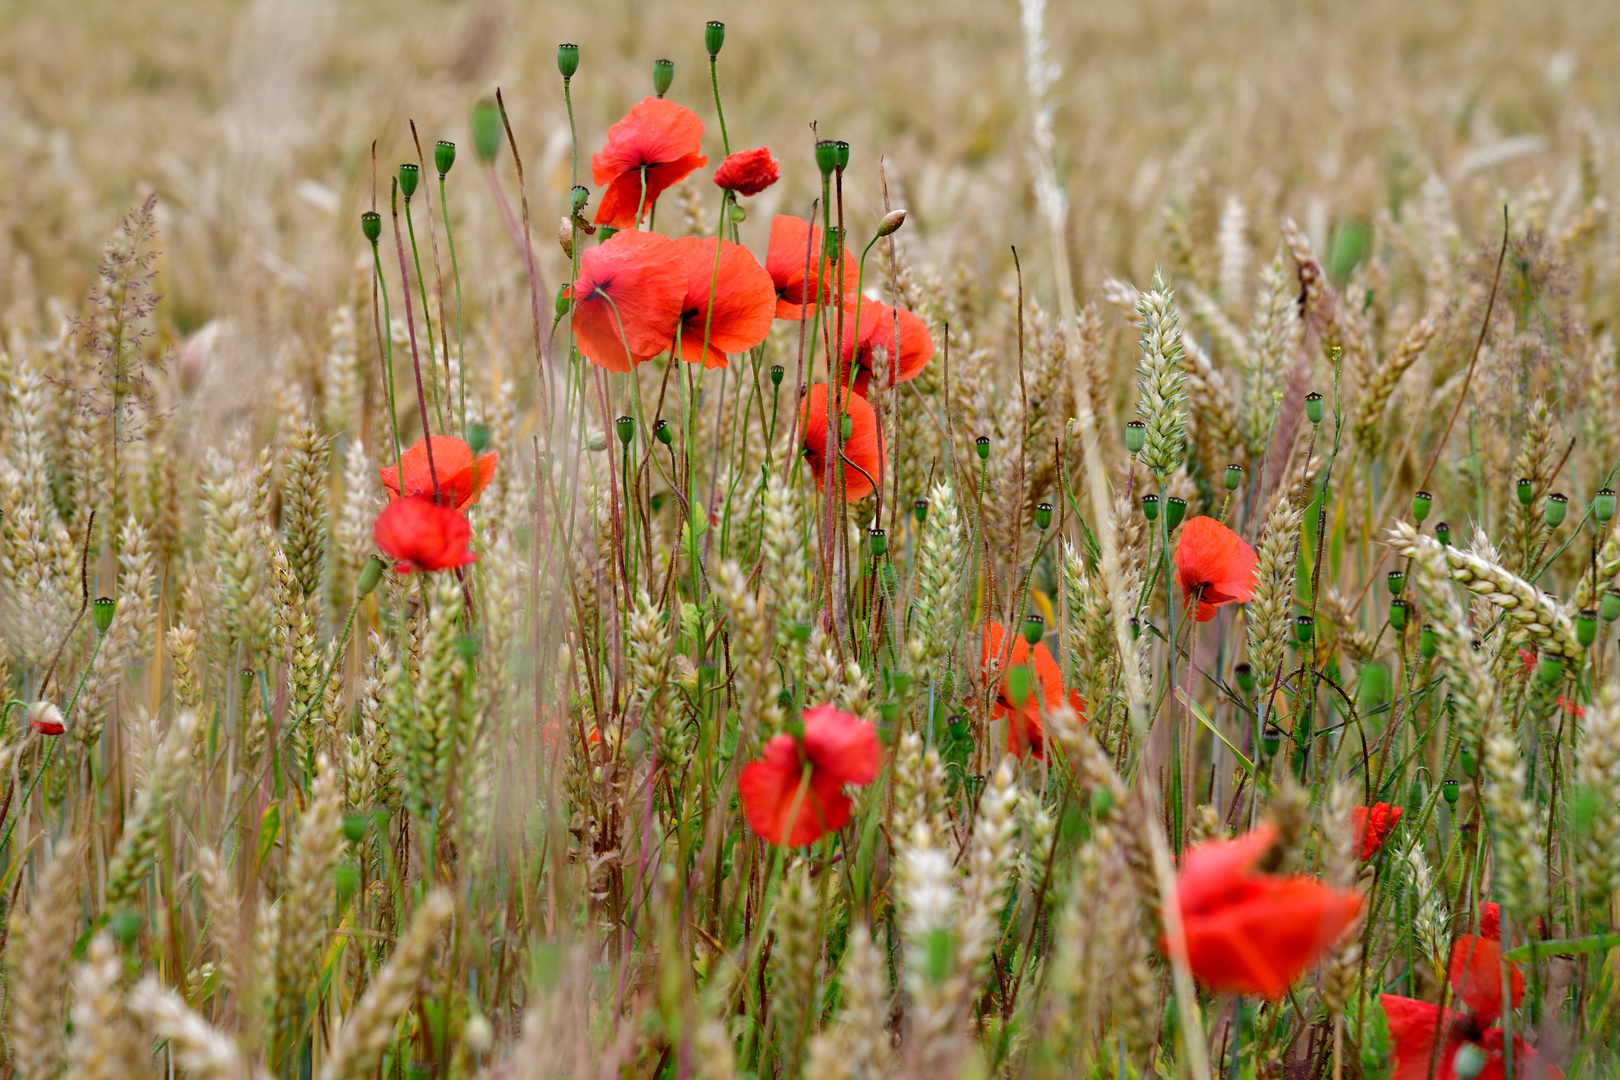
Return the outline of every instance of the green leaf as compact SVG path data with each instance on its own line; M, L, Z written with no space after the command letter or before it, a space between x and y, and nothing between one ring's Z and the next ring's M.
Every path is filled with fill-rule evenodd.
M1556 939L1532 942L1504 953L1504 959L1514 962L1526 962L1546 957L1572 955L1620 947L1620 932L1569 939Z
M256 870L262 868L275 845L281 830L281 813L279 801L270 804L261 815L259 824L255 866Z

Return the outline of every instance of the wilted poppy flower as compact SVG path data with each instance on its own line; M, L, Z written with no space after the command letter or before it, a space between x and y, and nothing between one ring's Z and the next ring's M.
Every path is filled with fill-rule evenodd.
M776 318L793 320L815 316L819 299L833 300L839 283L832 263L822 265L824 244L821 229L799 218L787 215L778 215L772 221L765 268L772 280L777 297ZM856 290L858 274L855 264L846 251L843 294L846 298ZM824 268L830 277L825 290L821 286L821 274ZM809 247L808 276L806 272L807 243Z
M866 497L882 482L884 463L884 445L873 408L863 398L845 393L843 402L845 414L851 418L851 431L841 445L844 459L843 478L845 501L853 501ZM812 468L819 492L823 487L825 458L832 448L828 425L828 387L818 383L809 388L801 416L803 433L802 442L805 456Z
M659 194L708 162L701 151L702 123L694 112L666 99L651 97L640 102L608 130L605 146L592 157L591 167L594 184L605 189L593 222L623 230L639 225L638 206L642 216L650 212Z
M1505 1080L1505 1039L1500 1027L1486 1026L1476 1017L1400 996L1385 994L1380 997L1393 1043L1393 1080L1459 1080L1462 1076L1476 1080ZM1516 1035L1513 1040L1514 1080L1562 1080L1562 1071L1542 1059ZM1460 1064L1467 1066L1459 1073Z
M1191 970L1211 990L1279 999L1296 979L1337 942L1360 914L1362 903L1358 894L1336 891L1306 877L1281 877L1256 873L1255 866L1277 840L1276 826L1264 825L1235 840L1207 842L1185 852L1176 884Z
M1361 861L1370 860L1377 852L1403 813L1402 809L1383 802L1379 802L1370 807L1356 807L1352 812L1352 825L1354 833L1359 839Z
M635 230L618 233L602 244L583 252L578 276L568 293L574 298L573 326L582 354L608 371L626 372L670 346L677 330L689 278L674 240L658 234Z
M738 778L738 790L746 819L755 832L771 843L800 847L844 826L850 816L851 802L843 790L846 785L864 786L876 779L881 763L881 751L875 728L867 722L829 706L817 706L802 713L802 737L782 733L766 743L761 758L743 768Z
M1021 701L1013 688L1014 670L1029 672L1032 650L1026 639L1020 634L1015 639L1002 676L991 720L1007 719L1007 750L1015 756L1027 754L1038 760L1044 760L1044 729L1042 717L1060 709L1065 703L1060 666L1045 645L1038 643L1033 648L1034 677L1020 680L1023 693ZM1006 629L997 622L990 622L985 634L980 661L988 676L991 665L1001 663L1006 640ZM1085 704L1077 690L1069 693L1067 703L1077 714L1084 716Z
M414 496L395 501L383 510L375 522L373 536L378 546L396 561L395 570L403 573L418 570L436 571L476 562L478 555L466 549L471 537L471 528L465 517L458 511L435 503L428 497Z
M421 496L434 497L434 475L438 481L438 502L461 511L476 501L491 479L498 464L498 455L493 450L474 459L470 446L462 440L451 436L432 436L432 459L430 468L427 439L419 440L401 455L399 464L404 466L403 488L398 478L398 465L383 466L379 471L383 485L392 501L402 497Z
M843 352L846 379L849 363L855 364L854 391L864 397L877 362L875 354L880 350L888 357L889 373L888 386L909 381L921 373L933 355L934 345L930 334L922 319L906 309L897 309L883 303L860 299L859 340L856 341L854 309L844 311ZM898 313L899 346L894 345Z
M1252 598L1256 555L1253 549L1233 531L1212 518L1200 516L1186 521L1181 527L1180 538L1175 557L1177 580L1184 594L1184 602L1190 603L1196 595L1198 602L1196 618L1200 623L1212 620L1218 606L1234 602L1246 602Z
M726 367L727 354L743 353L763 342L774 319L774 293L770 278L751 253L740 245L714 238L688 237L674 241L686 274L687 284L679 322L679 355L682 360L712 368ZM720 255L716 261L716 244Z
M779 163L774 159L767 148L762 147L733 153L724 160L714 175L714 182L719 186L745 196L752 196L772 185L780 178Z

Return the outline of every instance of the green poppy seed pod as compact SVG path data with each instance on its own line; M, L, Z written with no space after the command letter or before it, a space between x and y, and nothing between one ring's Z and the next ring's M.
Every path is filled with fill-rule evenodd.
M1324 408L1322 395L1318 392L1310 392L1305 399L1305 408L1307 417L1313 425L1319 424L1322 420Z
M1226 466L1224 480L1226 490L1233 491L1241 485L1243 476L1243 468L1236 463Z
M1301 645L1310 643L1314 636L1314 619L1308 615L1296 616L1295 623L1296 638Z
M906 219L907 211L903 207L888 212L880 221L875 235L879 238L887 236L897 231L903 224Z
M674 69L673 61L666 59L659 59L654 62L653 69L653 85L657 97L663 98L672 84Z
M809 641L811 634L811 628L808 624L802 623L795 623L790 625L790 636L795 643L804 644Z
M885 701L879 704L879 712L882 722L887 726L892 726L900 717L900 706L898 702L892 701Z
M1550 687L1556 684L1562 679L1564 672L1564 665L1562 659L1548 650L1543 650L1537 664L1537 676L1543 684Z
M1472 778L1477 775L1477 760L1471 750L1464 748L1460 752L1460 766L1465 776Z
M852 436L853 426L852 416L846 413L840 417L840 427L841 439L846 441Z
M477 635L464 633L458 636L455 643L456 651L462 659L470 662L476 658L479 647Z
M1568 499L1564 494L1555 492L1548 496L1543 509L1544 521L1548 528L1557 528L1566 517L1568 508Z
M1442 786L1442 791L1443 797L1449 806L1455 806L1458 800L1460 793L1460 786L1456 780L1446 780Z
M105 634L108 630L113 620L117 605L114 599L106 597L99 597L93 603L93 621L98 632Z
M358 866L352 863L345 862L338 865L334 870L334 883L337 896L340 901L345 900L352 896L359 887L360 877L360 871Z
M624 745L627 756L633 763L644 759L649 749L649 739L646 729L642 727L638 727L629 733L625 739Z
M136 911L126 910L114 914L108 921L108 925L115 939L122 945L126 947L132 946L138 939L143 923L142 915Z
M490 430L487 424L473 423L468 425L466 439L469 449L474 457L478 456L489 445L490 437Z
M1608 589L1600 600L1599 614L1605 622L1613 622L1620 617L1620 592Z
M1134 455L1143 449L1145 444L1146 434L1146 424L1141 421L1131 421L1126 424L1125 441L1128 452Z
M597 235L599 243L605 243L620 230L614 227L605 225L598 228Z
M1472 1043L1464 1042L1457 1047L1451 1063L1451 1073L1459 1080L1474 1080L1483 1072L1487 1062L1486 1055L1480 1047Z
M706 22L704 38L706 49L711 60L716 59L724 43L726 28L724 22L716 20Z
M1043 531L1050 526L1053 515L1053 506L1048 502L1043 502L1037 505L1034 516L1036 525Z
M1246 695L1252 694L1255 684L1255 677L1251 666L1246 662L1235 665L1234 676L1242 693Z
M1605 524L1614 517L1616 509L1616 494L1614 490L1605 487L1597 492L1593 501L1592 508L1594 517L1601 523Z
M1516 481L1516 492L1519 503L1524 506L1529 506L1534 499L1534 482L1528 478L1521 478Z
M987 461L990 451L990 441L989 437L981 435L976 438L975 442L977 455L981 461Z
M358 843L364 838L371 816L365 813L352 812L344 815L342 829L345 839L352 844Z
M1403 570L1390 570L1386 576L1387 586L1392 596L1400 596L1403 591L1406 576Z
M1427 516L1432 506L1433 498L1428 491L1419 491L1413 496L1412 505L1413 518L1417 523L1421 524Z
M868 543L874 557L880 558L887 553L887 543L886 530L879 528L875 528L868 531Z
M1110 813L1114 804L1114 800L1110 791L1103 787L1094 788L1090 803L1091 811L1094 820L1102 819Z
M607 438L605 434L601 432L591 432L587 439L587 449L592 452L599 452L605 450L607 446Z
M785 368L780 363L772 366L769 373L773 387L780 387L785 375Z
M1419 640L1419 652L1426 659L1431 659L1436 655L1438 648L1438 640L1436 632L1428 626L1424 626L1420 631Z
M1579 612L1574 620L1577 640L1584 648L1592 645L1596 639L1598 623L1598 613L1591 609L1586 609Z
M1028 613L1024 621L1023 634L1026 641L1032 647L1039 643L1045 632L1044 618L1036 613Z
M1175 496L1170 496L1166 501L1165 511L1166 515L1166 527L1168 531L1174 531L1184 518L1187 504L1185 499Z
M590 193L588 188L582 185L576 185L571 190L570 196L572 210L576 214L583 210L589 198Z
M847 168L850 156L850 146L847 141L839 140L834 143L835 155L835 166L838 172L844 172Z
M1134 641L1139 639L1142 628L1142 624L1140 619L1136 617L1132 617L1129 621L1128 629L1132 640Z
M1409 606L1406 601L1399 599L1391 600L1389 612L1389 622L1392 628L1398 632L1403 631L1407 621Z
M1262 734L1262 747L1265 755L1268 759L1275 756L1281 744L1283 732L1277 725L1268 723L1265 727Z
M1448 523L1441 522L1436 524L1435 531L1436 537L1443 546L1449 547L1451 543L1451 529Z
M904 697L912 688L914 681L913 677L909 673L895 672L890 675L890 681L892 692L899 697Z
M567 43L558 45L557 54L557 63L559 71L565 81L570 80L577 71L579 63L579 49L576 44Z
M381 230L381 217L376 211L366 211L361 216L362 233L368 241L374 245L378 242Z
M927 518L930 504L927 498L919 497L914 500L913 507L913 513L915 520L918 525L924 524ZM1610 595L1616 595L1616 599L1620 601L1620 595L1614 594Z
M1152 493L1147 493L1142 496L1141 504L1144 517L1149 521L1157 520L1159 509L1159 495Z
M621 444L627 446L633 441L635 430L634 419L627 415L616 418L615 429Z
M493 162L499 150L503 126L498 106L491 100L481 100L473 106L470 116L470 127L476 157L486 165Z
M572 300L568 285L559 285L554 301L554 312L556 316L561 317L567 315L571 309Z
M1027 663L1012 665L1006 675L1006 684L1010 700L1016 705L1022 705L1030 696L1033 682L1031 672Z
M739 203L732 203L728 209L728 214L731 220L736 223L740 223L747 219L747 209Z
M435 145L435 166L441 179L445 178L455 163L456 155L456 143L446 140L438 140Z
M420 178L420 169L415 163L404 163L399 166L398 174L400 190L408 204L419 184Z
M837 166L837 146L835 140L821 140L815 144L815 157L817 165L824 178L828 178Z
M374 554L367 559L360 572L358 579L356 592L358 598L367 596L376 589L388 564L381 556Z
M659 419L654 426L654 434L659 442L666 446L671 445L673 434L669 422L664 419Z

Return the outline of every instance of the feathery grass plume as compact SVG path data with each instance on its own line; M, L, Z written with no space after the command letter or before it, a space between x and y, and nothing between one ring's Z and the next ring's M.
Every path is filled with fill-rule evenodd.
M1358 874L1361 838L1355 826L1352 812L1356 801L1354 790L1348 783L1338 783L1331 788L1322 821L1323 859L1322 879L1325 884L1346 892L1354 888ZM1342 1013L1349 1002L1355 1000L1361 955L1360 935L1347 934L1341 943L1323 961L1321 978L1322 1000L1331 1013Z
M357 432L361 430L360 409L364 370L360 357L359 341L353 304L344 303L334 307L328 330L328 346L324 361L323 416L327 429L333 432Z
M1286 496L1279 497L1268 516L1257 554L1253 598L1246 607L1247 639L1247 657L1255 676L1257 693L1261 696L1262 708L1271 711L1271 692L1279 677L1293 628L1293 604L1296 580L1296 549L1300 539L1301 509ZM1261 716L1262 724L1269 718Z
M761 743L779 733L785 717L778 699L782 688L781 679L771 653L774 638L766 603L752 592L745 572L735 560L725 560L720 567L716 582L716 592L724 608L730 630L730 662L740 687L747 687L740 700L742 715L754 719L753 734Z
M357 438L350 441L345 452L340 507L335 515L327 562L328 595L332 617L341 621L353 600L360 571L373 548L372 525L377 513L376 476L364 444Z
M153 1035L168 1043L175 1067L198 1080L246 1080L263 1074L252 1069L235 1041L190 1008L178 994L163 987L156 977L148 975L132 988L126 1000L129 1011L150 1029Z
M1418 320L1407 332L1398 344L1372 372L1369 380L1361 387L1356 399L1351 425L1353 438L1370 458L1378 453L1389 400L1401 378L1423 354L1440 329L1440 322L1432 310ZM1345 304L1341 308L1352 308L1354 304Z
M1390 547L1398 554L1432 563L1436 574L1459 583L1500 610L1542 648L1550 649L1572 662L1579 662L1583 654L1568 614L1555 598L1501 566L1453 546L1441 545L1437 540L1421 534L1409 523L1397 522L1389 532Z
M289 441L281 500L282 545L303 598L311 597L320 586L327 549L327 481L331 439L322 435L315 423L306 421L296 427Z
M1142 332L1141 355L1137 368L1139 395L1137 414L1147 426L1146 442L1141 453L1142 463L1162 480L1173 471L1182 458L1186 419L1182 338L1173 297L1156 272L1150 293L1143 294L1137 308Z
M124 680L143 650L149 650L157 614L153 592L154 575L147 530L132 518L124 526L121 532L118 559L120 567L119 600L112 622L105 635L76 710L74 736L85 746L93 744L100 736L108 717L108 712Z
M448 889L437 888L430 892L386 963L346 1018L321 1069L321 1080L362 1080L373 1075L393 1038L395 1026L417 995L419 983L429 967L440 934L455 913L455 899Z
M954 490L948 482L936 482L929 494L928 518L920 527L907 648L913 671L919 680L932 680L937 695L948 696L953 683L964 579L966 546Z
M314 785L309 803L296 826L288 865L286 893L278 901L269 1011L272 1062L281 1062L294 1051L304 1014L305 997L318 972L321 953L326 944L333 897L332 871L342 850L342 772L323 754L316 763Z
M1298 284L1279 251L1262 273L1249 333L1249 348L1233 358L1243 377L1244 395L1241 428L1252 461L1258 461L1265 455L1270 441L1277 395L1281 394L1289 362L1303 333L1297 306Z
M1537 397L1526 412L1524 435L1520 450L1513 463L1513 473L1506 481L1512 486L1520 479L1529 479L1538 498L1546 496L1560 452L1554 429L1557 419L1547 398ZM1505 502L1506 557L1520 575L1530 575L1537 568L1532 565L1549 533L1538 503L1529 507L1521 506L1515 499Z
M1247 285L1252 254L1248 234L1248 213L1242 201L1236 195L1228 195L1222 210L1217 233L1217 246L1220 253L1218 283L1221 303L1229 310L1242 310L1247 301Z
M186 785L192 758L196 714L188 710L177 714L171 723L145 787L137 795L133 812L124 824L124 830L107 869L103 909L112 912L133 906L156 856L162 832L167 825L170 800Z
M1610 682L1597 703L1586 711L1585 728L1579 743L1571 805L1574 820L1573 866L1591 917L1607 922L1612 921L1612 899L1620 884L1620 824L1612 810L1620 803L1620 691Z
M1415 844L1406 850L1405 861L1408 875L1407 894L1411 907L1409 914L1412 935L1428 965L1427 972L1437 985L1444 979L1453 937L1446 908L1443 886L1436 887L1421 844Z
M91 938L82 961L74 967L71 978L74 1001L70 1013L73 1030L68 1045L68 1076L73 1080L121 1080L145 1074L150 1055L149 1048L126 1017L119 981L123 964L109 933L103 929Z
M1482 766L1484 782L1483 799L1490 816L1496 882L1505 908L1523 924L1544 912L1547 896L1547 869L1539 836L1539 819L1530 793L1526 789L1526 771L1517 739L1508 724L1498 722L1486 734Z
M10 911L11 928L5 957L7 973L7 1032L11 1061L18 1080L55 1080L64 1061L64 1024L69 958L82 921L78 893L82 866L80 842L76 839L61 843L37 879L25 911L21 906Z
M821 904L806 861L801 860L787 871L777 899L774 921L775 942L771 956L773 1022L783 1076L791 1078L801 1074L804 1047L819 1018L820 995L818 973L822 950Z

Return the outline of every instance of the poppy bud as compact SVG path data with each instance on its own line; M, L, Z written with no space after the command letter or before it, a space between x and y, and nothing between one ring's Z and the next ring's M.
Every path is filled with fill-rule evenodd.
M1319 424L1323 416L1323 396L1318 392L1310 392L1305 399L1305 409L1307 417L1313 425Z
M868 543L874 557L880 558L887 552L887 541L885 529L875 528L868 531Z
M1007 673L1007 684L1008 696L1015 705L1021 705L1029 698L1032 687L1031 673L1027 664L1016 664Z
M1616 494L1614 490L1607 488L1597 491L1592 504L1593 515L1601 523L1606 523L1613 518L1616 510Z
M1098 786L1093 792L1090 802L1093 819L1099 819L1104 817L1112 810L1114 801L1111 792L1105 788Z
M1044 635L1044 619L1040 615L1033 613L1028 613L1024 622L1023 633L1026 642L1032 646L1038 644Z
M571 309L572 299L567 285L563 285L558 288L554 302L554 312L559 317L567 315Z
M664 419L659 419L654 426L654 434L658 441L666 446L670 445L672 441L672 433L670 425L668 421Z
M573 241L574 223L572 218L566 216L559 219L558 236L559 244L566 258L571 261L574 257L574 245Z
M358 889L360 877L359 867L352 863L345 862L338 865L334 871L334 881L337 897L341 900L345 900L352 895Z
M929 509L929 501L923 497L919 497L914 500L913 509L913 514L917 524L922 526L926 521ZM1620 602L1620 594L1616 594L1610 593L1616 597L1617 602Z
M1555 492L1548 496L1543 509L1544 521L1548 528L1556 528L1561 524L1567 514L1568 500L1564 494Z
M1149 521L1157 521L1159 506L1159 498L1157 494L1147 493L1142 496L1141 504L1144 517Z
M1267 759L1275 756L1282 740L1283 731L1277 725L1268 723L1265 727L1262 734L1262 747Z
M486 164L492 163L499 149L502 130L502 123L497 104L487 99L476 102L471 111L470 124L475 153L479 160Z
M1419 652L1426 659L1431 659L1436 655L1438 647L1438 640L1436 632L1430 626L1425 626L1420 630L1419 641Z
M625 415L617 418L615 422L616 432L621 443L627 447L633 441L635 425L632 417Z
M1477 775L1477 760L1471 750L1465 747L1460 750L1460 766L1465 776L1472 778Z
M1448 523L1441 522L1436 525L1435 529L1436 537L1443 546L1449 547L1451 543L1451 529Z
M837 171L842 172L846 169L849 161L850 153L850 147L847 141L840 140L835 142L836 164Z
M1532 480L1528 478L1519 478L1516 483L1516 494L1521 505L1529 506L1533 500L1534 494L1534 485Z
M35 701L28 709L28 723L31 729L42 735L54 736L63 734L65 727L62 712L56 705L45 701Z
M1579 612L1574 620L1577 638L1578 642L1584 647L1588 647L1594 643L1597 632L1597 611L1586 609Z
M852 416L846 413L840 417L840 427L841 439L847 440L851 437L853 429L853 423Z
M1166 529L1173 532L1184 518L1187 504L1185 499L1171 495L1166 501Z
M404 163L399 166L398 174L400 190L408 204L418 186L420 178L420 172L418 166L412 163Z
M1431 510L1433 497L1428 491L1419 491L1413 496L1412 505L1412 513L1415 521L1421 524Z
M1295 618L1295 629L1298 642L1302 645L1310 643L1314 636L1314 619L1308 615L1300 615Z
M1142 627L1141 620L1136 617L1132 617L1129 621L1128 627L1131 639L1134 641L1139 639Z
M1458 800L1460 793L1460 787L1457 781L1453 780L1446 780L1442 786L1442 793L1444 798L1448 805L1455 806Z
M1242 466L1235 464L1229 464L1225 470L1225 486L1228 491L1234 490L1242 483L1243 471Z
M653 67L653 84L657 98L663 98L670 87L673 79L674 67L673 61L666 59L656 60Z
M347 841L352 844L358 843L364 838L370 818L368 814L362 813L349 813L344 816L342 830Z
M108 925L115 939L122 945L127 947L133 945L139 936L143 923L141 914L131 909L114 914L108 921Z
M1613 622L1616 618L1620 618L1620 592L1611 589L1606 591L1600 602L1599 614L1605 622Z
M790 625L790 636L795 643L803 644L809 641L811 633L811 628L808 624L802 623L795 623Z
M476 657L478 650L478 639L476 635L463 633L456 638L456 649L462 660L471 661Z
M842 245L842 230L837 226L832 226L827 229L824 237L823 254L830 265L838 262Z
M882 218L876 231L876 237L885 237L897 231L905 221L908 212L903 208L899 208L891 211Z
M581 212L589 199L589 189L582 185L576 185L571 189L570 196L573 213Z
M780 363L772 366L769 373L773 387L780 387L785 374L785 368Z
M565 81L570 80L577 71L579 63L579 47L575 44L560 44L557 51L557 63L559 71Z
M1400 570L1392 570L1387 573L1386 577L1388 588L1392 596L1399 596L1403 591L1405 579L1405 573Z
M604 225L599 228L597 232L598 239L600 243L604 243L613 236L620 230L614 227Z
M1389 621L1391 628L1398 632L1403 631L1406 624L1409 607L1406 601L1399 599L1391 600L1389 612Z
M822 174L824 179L829 176L837 166L837 152L836 143L832 140L821 140L816 143L815 150L815 157L818 168Z
M1246 695L1252 694L1255 683L1254 675L1251 665L1244 662L1236 665L1234 669L1234 676L1241 691Z
M977 454L981 461L987 461L990 450L990 441L989 437L981 435L976 438L975 442Z
M1559 682L1564 673L1564 665L1562 659L1548 650L1543 650L1538 661L1537 670L1538 677L1544 685L1551 686Z
M453 166L456 158L456 146L454 142L446 140L438 140L435 146L435 165L441 180L445 177Z
M1129 453L1136 454L1144 447L1146 436L1146 424L1141 421L1131 421L1126 424L1125 439L1127 449Z
M102 633L106 633L111 625L116 608L116 600L106 597L99 597L93 603L93 619L96 629Z
M908 673L900 672L895 672L890 675L891 689L895 695L903 697L909 692L913 684L913 676Z
M1040 529L1044 531L1050 526L1053 514L1053 506L1047 502L1043 502L1037 505L1035 512L1035 522Z
M363 597L367 596L376 589L388 564L379 556L374 554L367 559L360 572L357 584L357 597Z
M601 432L593 432L588 436L587 443L587 448L592 452L599 452L606 449L607 443L607 439L605 434Z
M1475 1044L1464 1042L1456 1049L1451 1065L1452 1074L1459 1080L1475 1080L1483 1071L1487 1063L1487 1059L1483 1051Z
M375 245L380 237L381 225L380 215L374 211L366 211L361 216L362 233L368 241Z
M746 208L737 203L733 203L729 206L728 213L731 220L736 223L740 223L746 219L747 213Z

